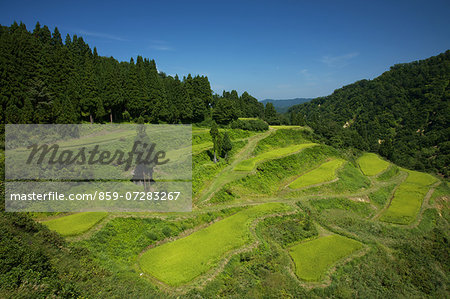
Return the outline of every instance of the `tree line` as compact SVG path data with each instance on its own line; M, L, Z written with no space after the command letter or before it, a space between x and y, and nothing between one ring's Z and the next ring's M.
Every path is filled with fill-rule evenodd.
M137 56L135 61L132 57L129 62L120 62L112 57L103 57L99 55L96 48L91 49L81 36L67 34L64 40L56 26L52 33L49 28L37 23L33 31L28 31L24 24L14 22L10 27L0 25L0 67L1 123L78 123L84 121L93 123L135 121L141 116L148 123L199 123L208 119L214 119L219 125L227 124L239 117L256 117L272 120L277 115L273 106L266 107L255 98L246 92L239 96L235 90L230 92L224 91L222 95L213 94L208 77L190 74L180 79L177 75L169 76L159 71L154 60Z

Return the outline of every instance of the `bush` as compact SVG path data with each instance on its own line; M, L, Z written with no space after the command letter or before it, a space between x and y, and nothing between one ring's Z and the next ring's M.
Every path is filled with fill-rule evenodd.
M245 120L239 119L232 122L231 123L231 128L236 129L241 129L249 131L265 131L269 129L269 125L264 121L259 119L251 119Z
M170 237L172 234L172 230L169 226L165 226L162 228L162 232L166 237Z
M131 120L131 116L129 112L125 110L122 114L122 119L125 121L129 121Z
M287 215L267 218L258 225L258 230L260 230L266 238L270 239L275 241L285 248L295 243L318 235L318 232L312 221L310 216L304 212L299 212L292 215Z

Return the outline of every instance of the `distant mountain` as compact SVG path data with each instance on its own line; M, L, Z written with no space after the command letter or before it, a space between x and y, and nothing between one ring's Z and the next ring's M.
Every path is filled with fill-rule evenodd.
M293 99L282 99L278 100L270 99L266 99L259 102L263 103L265 106L267 102L268 103L272 103L277 111L277 112L282 113L284 113L288 111L289 107L300 104L308 102L313 99L309 98L295 98Z

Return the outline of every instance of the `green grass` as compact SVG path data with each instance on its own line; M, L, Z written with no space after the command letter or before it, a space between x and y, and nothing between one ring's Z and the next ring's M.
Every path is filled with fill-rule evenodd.
M192 146L192 154L195 155L200 153L208 149L211 149L213 147L213 143L211 142L206 142L204 143L196 144Z
M289 125L272 125L269 127L276 129L298 129L311 130L310 128L305 126Z
M258 120L259 118L254 117L251 117L247 118L237 118L240 120Z
M175 286L187 283L217 265L226 253L248 244L251 240L249 228L252 221L257 218L265 215L288 210L286 205L279 203L270 203L256 206L246 209L211 225L186 237L177 240L151 249L144 253L139 262L140 266L143 271L172 286Z
M373 153L366 153L358 159L358 163L363 173L368 176L373 176L378 174L384 171L389 167L390 163L382 159L377 155Z
M386 202L390 199L391 195L392 192L395 187L395 185L394 184L386 186L382 187L381 187L375 191L370 194L369 195L370 201L378 207L380 208L385 206Z
M78 242L78 245L85 247L95 256L98 261L108 269L115 272L131 272L138 260L138 256L148 246L169 237L174 237L186 230L195 228L208 223L217 219L233 215L242 210L241 206L221 210L198 214L199 215L185 214L189 218L178 218L177 214L169 215L167 219L151 218L140 218L139 213L130 213L130 217L122 218L118 217L111 220L97 232L88 239Z
M272 240L279 244L284 248L287 248L302 241L318 236L318 231L311 218L311 215L303 211L299 211L298 213L273 217L270 217L260 222L257 227L257 232L261 234L265 239Z
M325 210L330 209L339 209L353 212L360 215L365 217L369 216L374 212L371 208L369 203L353 201L349 199L345 198L318 198L320 199L310 200L310 204L320 213Z
M192 154L197 155L209 149L212 150L213 144L210 133L209 134L209 129L206 129L193 131L192 138ZM231 140L235 142L243 141L256 134L255 133L239 129L218 129L223 134L227 132Z
M317 145L316 143L307 143L303 144L292 145L287 147L275 149L261 154L246 160L242 161L235 166L234 171L252 171L258 163L265 161L279 158L299 151L305 148L311 147Z
M212 203L221 203L231 201L235 199L237 197L230 188L227 187L229 186L224 186L218 191L214 194L210 201Z
M257 166L257 171L247 175L224 186L226 188L238 198L246 198L246 199L258 197L262 195L274 195L280 188L285 186L300 173L303 173L325 162L328 157L340 154L334 148L323 145L319 145L307 148L299 152L277 159L267 161L262 163ZM361 172L361 177L364 177Z
M397 189L392 200L391 204L380 219L381 221L399 224L409 224L413 222L421 208L422 202L429 189L430 185L436 182L436 178L428 174L409 170L404 170L408 172L408 177Z
M435 203L437 199L450 196L450 187L449 182L442 182L435 190L432 195L430 199L430 205L436 204Z
M329 235L331 236L322 237L314 240L301 243L290 248L289 252L296 265L296 275L301 279L307 281L319 281L325 275L326 271L338 261L363 247L361 242L338 235Z
M193 146L202 144L210 142L212 143L212 139L210 133L210 129L198 129L192 131L192 144ZM218 131L223 134L227 132L231 140L244 139L248 138L256 134L257 133L247 131L240 129L222 129L222 128Z
M342 159L335 159L324 163L317 168L312 170L301 176L292 182L289 187L293 189L297 189L317 184L326 182L331 181L336 178L336 173L337 169L341 167L346 161Z
M258 142L257 146L253 149L253 156L256 156L265 152L271 151L277 148L281 148L297 144L310 143L314 141L311 132L305 130L295 129L278 129L273 132L269 135Z
M370 179L361 172L359 168L355 167L352 163L345 163L337 172L336 174L339 179L336 181L325 184L321 184L306 188L300 189L294 189L286 195L293 198L304 196L317 195L324 195L329 196L334 195L339 196L345 193L354 193L364 191L364 189L369 188L371 184ZM297 173L305 173L314 167L310 167L302 171L297 171Z
M377 178L377 180L382 181L389 181L400 173L399 167L395 165L391 165L391 167L387 170L382 173Z
M229 164L224 158L220 158L219 163L213 163L210 156L208 155L208 151L203 151L198 154L193 155L192 162L192 171L193 177L192 188L193 196L197 195L202 191L205 186L205 183L208 182L224 168ZM229 152L228 157L229 159L233 159L234 155L240 151L247 143L247 140L238 140L232 142L233 146L232 150Z
M50 229L55 231L64 236L72 236L80 234L85 232L95 225L105 217L109 214L105 212L82 212L84 213L79 213L61 217L47 221L41 222L45 225Z

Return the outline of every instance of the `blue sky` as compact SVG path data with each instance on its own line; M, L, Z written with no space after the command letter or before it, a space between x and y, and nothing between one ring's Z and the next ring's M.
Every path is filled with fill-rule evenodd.
M427 58L450 49L450 1L310 1L252 1L141 1L8 1L0 0L0 24L9 26L14 20L24 22L29 30L33 29L37 21L53 30L56 25L63 34L76 34L83 37L92 48L96 46L101 56L113 56L119 60L129 61L130 57L139 55L155 59L159 70L172 75L203 74L209 77L213 90L218 93L227 90L235 89L240 93L247 91L259 99L272 98L314 97L328 95L335 89L360 79L371 79L381 74L394 64Z

